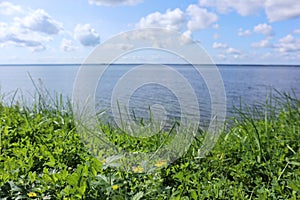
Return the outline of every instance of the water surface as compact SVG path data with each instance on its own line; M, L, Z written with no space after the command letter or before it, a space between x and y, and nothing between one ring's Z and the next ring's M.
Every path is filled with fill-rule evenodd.
M234 65L217 65L224 83L227 100L227 112L231 113L233 105L239 105L241 99L243 103L250 104L264 101L269 94L272 88L281 91L291 92L293 90L299 98L300 94L300 66L272 66L266 65L262 66L252 65L244 65L240 66ZM78 63L73 65L4 65L0 66L0 84L1 94L4 94L4 99L8 100L13 95L14 91L18 90L20 95L30 100L36 92L35 86L45 88L51 93L61 93L66 97L72 97L73 84L80 66ZM147 115L149 106L155 104L160 104L164 106L169 118L180 117L180 103L172 91L158 84L147 84L135 91L130 100L129 109L134 109L139 117L143 117ZM104 110L110 107L111 94L117 82L122 76L136 65L112 65L105 72L99 81L96 93L96 99L98 103L98 110ZM185 77L191 84L197 96L202 118L207 119L211 118L210 111L210 92L207 88L204 79L196 73L194 69L185 65L170 65ZM178 87L182 86L179 81Z

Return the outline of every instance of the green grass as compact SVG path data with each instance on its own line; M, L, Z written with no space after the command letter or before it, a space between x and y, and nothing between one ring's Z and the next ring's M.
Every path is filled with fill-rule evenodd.
M118 170L110 166L111 160L98 160L86 149L75 128L71 106L64 104L61 97L49 100L39 93L35 105L27 106L15 102L10 104L0 103L0 199L296 199L300 199L300 150L299 146L300 126L300 100L285 93L270 97L263 104L251 106L242 106L236 110L236 116L229 120L229 126L224 130L212 151L205 158L197 158L197 152L202 143L202 137L197 136L185 155L171 164L151 173L143 173L143 169L139 169L140 173L127 172ZM168 133L142 139L129 136L113 125L102 124L101 128L111 142L130 151L153 151L164 141Z

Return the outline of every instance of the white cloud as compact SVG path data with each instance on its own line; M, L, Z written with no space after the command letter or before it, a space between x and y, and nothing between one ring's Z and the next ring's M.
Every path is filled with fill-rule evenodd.
M226 55L222 54L218 54L218 56L217 57L222 60L224 60L228 57Z
M218 49L223 49L215 58L220 61L227 61L233 63L231 62L238 60L236 59L241 59L245 58L246 55L241 52L240 50L230 47L229 48L227 44L225 44L219 43L221 44L217 44L214 46L220 48Z
M222 43L214 42L212 47L215 49L223 49L228 48L228 45L224 43Z
M279 43L274 45L275 49L280 52L282 53L297 52L299 53L300 51L300 38L296 38L290 34L286 36L280 39L279 38Z
M46 48L43 44L41 45L40 45L30 48L32 52L40 52L46 50Z
M247 16L258 12L259 10L263 8L265 0L199 0L199 5L208 7L212 7L216 9L217 9L218 12L222 13L226 13L231 11L234 10L243 16Z
M226 51L228 54L239 55L242 53L238 50L234 48L230 47L226 49Z
M249 30L243 30L241 27L238 31L238 36L248 36L252 34L253 33Z
M294 37L293 36L289 34L289 35L286 36L280 39L279 40L280 43L290 43L294 41Z
M49 38L41 37L38 35L25 35L21 34L7 33L8 34L4 34L0 35L0 42L1 46L5 46L12 45L18 47L26 47L30 49L32 51L41 51L46 49L45 45L42 43L49 41Z
M14 34L12 33L8 33L10 34L3 35L0 37L0 41L3 42L12 43L16 45L17 46L22 46L33 47L42 46L42 43L40 41L28 38L28 37Z
M135 5L143 1L144 0L89 0L89 3L92 4L93 4L101 6L113 6L130 5Z
M0 22L0 35L4 33L3 32L7 30L8 26L6 23L2 22Z
M139 28L146 28L155 27L171 29L178 31L181 29L185 21L185 17L183 12L178 8L177 8L173 10L169 10L169 8L165 13L155 12L150 14L145 17L141 18L139 22L136 26Z
M258 13L260 10L264 10L270 22L272 22L290 19L291 18L300 17L300 4L299 0L199 0L199 5L202 6L211 7L215 9L221 13L227 13L233 11L235 11L241 15L246 16Z
M265 4L265 10L268 18L270 22L280 21L292 18L299 17L300 17L300 4L299 0L267 0Z
M16 18L15 21L25 28L30 29L30 30L44 33L49 34L58 34L63 28L63 24L55 20L47 13L42 9L37 9L24 18Z
M300 34L300 29L297 29L292 32L295 34Z
M132 41L143 42L145 45L150 46L154 48L164 48L164 49L168 48L172 45L174 45L174 38L170 36L174 35L174 34L173 30L167 29L155 29L149 28L151 29L141 29L131 34L130 37ZM182 44L186 44L191 42L189 37L191 37L191 32L187 31L183 33L182 33L181 37L180 37L178 42ZM125 42L126 40L127 42L128 38L127 34L125 34L121 36L123 37Z
M9 2L0 2L0 14L5 15L12 15L16 13L22 13L23 11L21 7L17 5L15 5Z
M11 23L0 23L0 47L10 46L21 47L25 47L33 51L42 51L46 49L46 43L47 43L53 40L53 38L48 36L44 36L45 33L50 35L57 34L63 29L63 24L55 20L47 13L43 9L31 10L24 10L21 6L12 4L7 2L0 2L0 14L4 14L8 15L21 13L26 15L23 17L14 17Z
M192 43L193 41L192 36L192 32L190 30L186 30L188 31L183 32L181 38L180 36L180 41L182 45L186 45Z
M133 49L134 47L134 45L129 43L103 43L101 47L109 51L119 50L128 51Z
M215 22L218 20L218 16L214 13L206 11L208 10L206 9L198 7L200 6L194 5L190 5L186 10L189 16L190 16L190 20L188 21L187 26L188 30L194 31L200 29L204 29L210 26Z
M63 39L61 42L61 43L60 47L63 51L68 52L76 51L78 49L71 40Z
M252 47L257 48L265 48L272 47L272 43L271 45L270 40L266 39L260 41L259 42L253 43L251 45Z
M270 36L271 35L273 35L273 31L272 26L269 25L265 23L263 24L259 24L253 28L253 31L257 33L259 33Z
M192 32L188 30L182 33L182 35L183 37L190 38L191 40L192 36Z
M100 43L100 37L98 33L92 28L90 24L77 24L74 30L74 38L80 42L83 46L95 46Z
M10 26L9 25L5 23L1 23L0 26L0 46L3 47L11 45L13 46L20 47L24 47L28 48L32 51L41 51L46 49L44 43L51 41L52 39L53 38L49 37L42 36L36 32L29 31L25 29L24 29L17 24L16 23Z

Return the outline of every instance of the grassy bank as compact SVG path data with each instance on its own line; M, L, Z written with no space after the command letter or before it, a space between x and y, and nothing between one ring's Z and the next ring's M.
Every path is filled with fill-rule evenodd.
M268 99L264 104L250 107L244 106L236 110L237 116L230 120L230 127L224 131L213 150L204 158L195 158L201 142L196 139L186 154L175 162L153 173L143 173L143 169L136 169L139 173L123 172L110 167L107 160L98 161L87 150L81 141L76 131L72 114L70 107L63 105L62 101L58 100L48 102L40 98L34 106L28 107L16 103L12 105L0 104L0 199L163 199L300 199L300 150L299 146L300 126L300 101L286 94L281 94L281 97ZM139 141L117 133L121 132L117 128L109 125L102 125L102 128L114 143L123 145L129 149L131 144L138 144L143 149L151 149L156 146L157 138ZM137 145L133 145L131 149L138 150ZM156 165L163 165L163 163L156 163Z

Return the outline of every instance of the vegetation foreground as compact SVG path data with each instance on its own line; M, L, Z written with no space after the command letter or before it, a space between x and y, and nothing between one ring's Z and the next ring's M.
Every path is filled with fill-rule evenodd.
M59 100L51 105L40 98L32 108L15 103L10 106L0 102L0 199L144 199L286 199L300 199L300 150L299 146L300 126L300 100L284 93L277 97L270 98L263 104L250 107L245 106L236 110L237 116L229 120L229 126L222 134L213 150L205 158L196 158L196 153L201 144L199 140L195 140L185 155L171 164L151 173L144 173L142 169L135 170L140 173L119 171L110 166L107 160L99 161L90 154L81 141L76 131L71 110L68 106L64 106ZM118 128L110 125L102 125L105 132L115 144L121 144L136 147L141 141L137 139L130 139L124 134L118 134ZM140 148L151 149L156 142L155 138L148 141L144 139ZM163 165L163 162L155 165Z

